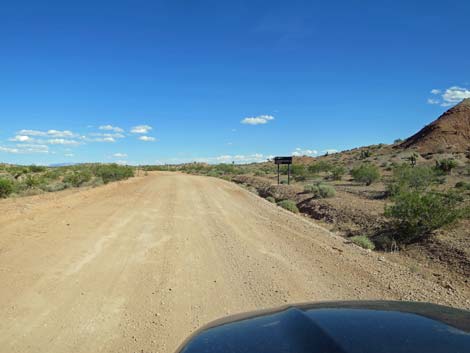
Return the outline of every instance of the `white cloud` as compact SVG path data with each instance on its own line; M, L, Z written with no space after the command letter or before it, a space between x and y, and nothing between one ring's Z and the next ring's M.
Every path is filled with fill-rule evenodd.
M52 129L45 131L27 129L23 129L18 132L18 135L35 136L48 136L56 138L70 138L75 137L78 135L68 130L58 130Z
M101 125L103 126L99 126L100 131L101 130L112 131L119 133L125 132L124 131L122 128L110 125Z
M119 160L115 162L118 164L122 165L126 165L129 163L125 160Z
M441 102L437 99L429 98L428 100L427 98L427 103L433 105L439 104Z
M64 131L56 130L48 130L47 133L48 137L49 136L60 138L66 137L67 138L75 137L77 135L72 132L68 130L62 130Z
M439 104L443 107L447 107L455 105L461 101L466 98L470 98L470 89L457 86L453 86L443 91L439 89L434 89L430 92L435 95L440 95L440 99L430 98L427 101L427 103L432 105Z
M334 149L328 149L321 151L325 154L333 154L339 152L338 150Z
M49 153L49 148L47 145L39 144L17 144L16 146L18 147L21 153Z
M134 126L131 130L132 133L141 134L147 134L151 129L152 131L152 127L148 125L137 125L139 126Z
M106 136L108 137L99 137L92 139L88 140L94 142L99 142L112 143L116 142L115 138L110 136Z
M34 140L30 137L26 135L16 135L15 137L8 139L11 141L24 142L30 141Z
M318 152L317 150L306 149L296 148L292 153L293 156L315 156L319 153Z
M253 117L247 117L242 120L241 121L242 124L255 125L260 125L268 123L270 121L274 120L274 117L269 115L259 115L261 116Z
M157 140L153 137L149 136L141 136L140 135L139 140L147 142L151 142Z
M18 149L17 148L13 148L5 147L0 146L0 152L13 153L20 153Z
M215 157L204 158L204 160L208 162L225 163L229 163L234 162L239 163L243 163L262 162L267 160L269 156L266 156L260 153L253 153L255 154L243 155L223 155Z
M56 138L58 139L49 139L43 142L45 143L55 145L78 145L81 143L79 142L74 140L70 140L61 138Z
M118 158L126 158L128 155L124 153L115 153L114 152L113 157Z
M110 137L118 139L119 138L126 138L124 137L126 136L121 133L90 133L89 136L106 137Z
M45 136L47 133L43 131L34 130L24 129L18 132L19 135L36 136Z
M66 157L74 157L74 154L70 153L68 153L63 155Z
M456 86L454 86L445 90L444 95L443 93L442 97L445 102L452 103L457 103L466 98L470 98L470 90L468 89Z
M16 147L4 147L0 146L0 152L13 153L18 154L39 153L49 153L49 147L45 145L35 144L17 144Z

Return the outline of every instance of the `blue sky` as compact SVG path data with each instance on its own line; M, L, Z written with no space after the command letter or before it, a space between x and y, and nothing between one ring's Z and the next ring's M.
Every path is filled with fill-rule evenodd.
M134 164L202 160L211 162L263 160L272 155L323 153L329 149L340 150L373 143L390 143L396 138L409 136L461 99L470 95L470 27L470 1L255 1L84 1L1 1L0 22L0 162L41 164L96 161L119 161Z

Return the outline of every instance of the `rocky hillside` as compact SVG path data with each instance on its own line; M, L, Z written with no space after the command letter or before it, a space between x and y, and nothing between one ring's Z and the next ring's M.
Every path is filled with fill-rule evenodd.
M470 150L470 98L467 98L457 105L447 111L436 120L403 142L398 147L407 148L414 148L423 153L461 152L465 152Z

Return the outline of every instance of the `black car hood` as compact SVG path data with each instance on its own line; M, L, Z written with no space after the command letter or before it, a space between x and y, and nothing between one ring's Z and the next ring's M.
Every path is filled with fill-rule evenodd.
M178 351L186 353L203 352L259 353L263 352L278 353L329 352L346 353L401 353L470 352L470 312L432 304L404 302L370 301L368 302L334 302L298 305L285 307L271 311L265 311L234 316L214 322L203 328L184 343Z

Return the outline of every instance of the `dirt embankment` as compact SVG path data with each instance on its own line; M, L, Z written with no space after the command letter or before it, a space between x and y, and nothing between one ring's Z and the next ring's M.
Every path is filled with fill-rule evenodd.
M339 232L344 236L348 236L368 234L373 234L385 226L385 220L382 214L383 209L383 205L378 206L376 201L361 197L356 197L345 191L337 190L335 198L323 199L314 198L312 194L304 192L301 187L293 185L273 185L271 180L250 176L242 175L231 178L234 182L254 187L259 195L263 197L272 196L276 201L288 199L295 201L301 213L307 215L316 220L324 222L333 230Z
M234 182L254 188L259 195L263 197L273 196L277 201L287 199L295 201L301 213L321 222L329 229L347 238L356 235L363 235L374 236L380 249L388 251L392 249L388 240L381 245L381 239L385 236L390 226L383 215L385 201L370 196L362 191L354 190L353 194L349 188L338 186L335 198L319 199L313 198L311 194L305 193L299 186L291 185L273 185L271 179L242 175L233 177ZM468 239L460 235L469 227L470 221L464 220L452 228L437 232L436 236L421 243L412 245L402 249L401 254L424 264L434 272L443 272L459 280L463 281L470 276L470 251L467 245ZM373 195L380 195L379 191L368 191Z
M233 184L219 179L171 173L157 173L93 189L62 192L0 202L0 280L3 286L0 295L0 346L4 352L173 352L183 339L199 327L212 320L235 313L305 301L368 299L390 299L427 301L470 309L470 289L460 283L445 285L434 278L391 261L384 255L368 252L349 243L307 219L292 214Z

